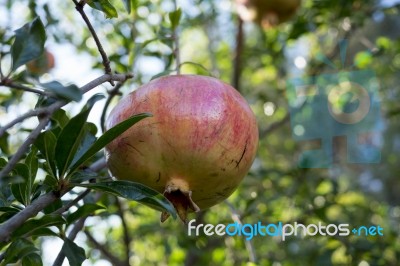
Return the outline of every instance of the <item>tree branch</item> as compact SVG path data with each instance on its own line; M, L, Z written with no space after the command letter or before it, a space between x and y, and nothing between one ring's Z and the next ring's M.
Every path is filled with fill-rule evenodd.
M257 262L255 250L251 240L245 240L245 245L247 250L249 254L249 261L255 263ZM229 207L231 211L232 214L231 215L233 220L239 224L241 225L243 224L237 211L231 203L226 200L225 201L225 202Z
M24 222L30 218L35 216L46 207L51 204L70 190L71 188L66 187L64 190L58 193L50 192L41 196L21 211L2 224L0 226L0 243L8 242L11 235L15 230L24 224ZM94 171L98 171L105 166L104 159L100 159L91 165L90 169Z
M174 42L174 50L173 52L175 56L176 65L176 69L178 76L180 73L181 62L180 53L180 47L179 38L178 25L177 25L172 34L172 38ZM178 1L174 0L174 5L176 11L178 9L177 2Z
M41 114L45 114L47 112L47 108L39 108L30 111L18 117L2 127L0 127L0 137L2 137L8 129L21 122L28 118L41 115Z
M8 162L6 166L0 171L0 179L7 175L11 172L14 167L34 142L44 128L45 128L49 121L49 115L47 116L42 118L40 121L39 125L29 134L27 138L17 151L11 158Z
M243 49L244 34L243 29L243 20L239 17L238 16L238 21L236 39L236 45L234 57L234 62L232 76L232 85L236 90L240 91L241 66L242 62L241 61L241 57Z
M80 218L80 219L75 223L73 228L70 233L69 232L68 239L70 239L72 241L76 238L77 234L83 229L84 225L85 222L88 216ZM63 251L61 250L53 264L53 266L60 266L62 265L65 258L65 255Z
M120 89L124 83L125 82L119 82L112 90L108 92L109 95L104 106L101 116L100 120L100 124L103 132L105 132L105 120L108 108L111 102L114 97L121 94L119 90L121 90Z
M21 211L12 217L0 226L0 243L8 242L11 235L16 229L23 225L25 221L32 217L36 216L39 212L59 198L54 192L50 192L40 197L31 204Z
M104 50L95 30L94 29L84 10L85 1L82 1L78 3L76 0L73 0L76 9L80 14L85 22L95 42L99 52L100 52L102 58L102 62L104 66L106 75L107 74L112 74L112 71L110 66L110 62L108 57ZM109 80L110 83L113 87L115 85L113 81L114 80Z
M28 87L24 85L20 84L18 84L9 79L3 79L2 81L1 79L0 85L8 87L19 90L35 93L39 95L51 97L53 97L55 96L51 94L44 91Z
M12 157L5 167L0 171L0 179L9 174L14 167L17 162L19 161L29 148L30 146L36 139L41 132L41 130L45 128L48 122L50 117L54 112L62 107L68 103L63 100L59 100L46 108L47 116L43 117L40 122L38 126L29 134L27 140L21 145L16 153ZM115 74L113 75L105 74L101 76L81 87L82 93L85 93L98 86L108 81L125 81L134 76L131 74Z
M88 240L92 243L94 247L100 251L112 264L112 265L119 266L129 266L129 261L128 264L127 264L120 260L116 257L110 252L109 252L108 248L103 245L96 240L91 234L88 230L84 230L84 234L85 233Z
M60 208L53 212L55 214L62 214L70 208L75 205L81 200L85 197L90 193L91 189L86 189L85 191L80 194L74 199Z
M260 139L264 137L268 134L274 131L284 125L288 122L290 121L290 113L288 112L282 119L278 121L271 124L270 126L263 130L260 130L260 131L259 135Z
M123 238L125 246L125 261L126 265L129 265L130 253L130 247L131 239L126 221L124 217L124 211L121 203L118 197L116 197L116 203L118 210L118 215L120 216L122 224L123 230Z

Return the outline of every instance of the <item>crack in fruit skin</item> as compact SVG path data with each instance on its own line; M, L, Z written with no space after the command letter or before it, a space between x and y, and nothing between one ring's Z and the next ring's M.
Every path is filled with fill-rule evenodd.
M210 207L220 202L229 196L237 187L249 169L255 157L258 143L258 130L255 117L244 98L231 86L211 77L191 75L174 75L156 79L144 85L120 101L110 114L106 127L111 127L135 114L146 112L152 113L153 117L147 118L132 127L106 147L106 156L109 169L116 178L129 180L142 183L166 195L182 215L181 218L186 216L187 210L195 211L197 206L202 209ZM181 204L181 196L172 191L180 191L188 199L189 203ZM191 198L194 204L189 204Z

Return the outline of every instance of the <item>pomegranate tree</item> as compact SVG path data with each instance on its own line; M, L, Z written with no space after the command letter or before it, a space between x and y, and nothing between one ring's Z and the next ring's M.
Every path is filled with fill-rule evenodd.
M142 121L117 138L106 147L106 156L109 169L116 178L134 181L144 184L164 194L175 207L180 218L185 222L188 211L196 211L213 206L232 194L248 171L255 157L258 141L258 130L255 117L245 99L231 86L211 77L191 75L172 75L156 79L132 92L118 103L109 116L106 125L108 129L137 113L150 112L153 116ZM168 214L163 213L161 219L163 221L168 218Z

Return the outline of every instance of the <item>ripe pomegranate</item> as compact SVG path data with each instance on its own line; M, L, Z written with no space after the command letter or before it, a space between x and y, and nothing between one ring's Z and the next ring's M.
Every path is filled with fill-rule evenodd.
M38 75L38 76L49 72L55 66L55 62L54 55L50 52L46 50L45 50L43 54L38 58L27 63L26 65L27 69L31 74Z
M142 112L151 112L153 116L142 121L125 132L106 147L106 156L109 169L116 178L142 183L164 194L175 207L180 218L186 222L187 211L196 211L213 206L232 194L248 171L255 157L258 141L258 131L255 117L244 98L232 87L214 78L194 75L173 75L156 79L134 91L120 101L110 114L105 127L110 128L133 115ZM168 218L168 214L163 213L161 219L163 221Z
M242 20L247 21L252 21L257 23L261 25L265 28L273 27L281 23L288 21L296 12L299 6L300 6L301 0L236 0L238 13Z

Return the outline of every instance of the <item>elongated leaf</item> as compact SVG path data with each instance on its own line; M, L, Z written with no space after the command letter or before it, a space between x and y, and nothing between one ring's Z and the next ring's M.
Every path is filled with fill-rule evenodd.
M56 143L57 143L57 139L55 135L54 135L52 131L45 131L39 135L34 144L39 150L45 158L47 163L50 167L51 173L52 171L52 176L56 177L56 168L54 160Z
M51 118L52 122L55 122L60 128L64 128L65 126L69 121L70 120L66 114L66 111L62 109L60 109L53 113L53 114Z
M85 124L87 120L89 114L95 102L101 98L96 96L90 99L87 104L80 113L70 120L66 126L62 130L58 138L57 143L55 149L55 158L59 173L60 176L64 175L64 174L70 165L85 135Z
M11 52L13 61L13 65L12 70L16 70L20 66L34 59L39 57L44 51L44 46L46 38L46 35L44 27L39 17L37 17L31 22L26 24L22 27L16 30L15 33L16 38L11 48Z
M171 24L172 29L176 29L176 28L179 24L180 19L182 14L182 12L180 8L178 8L178 9L174 11L169 13L169 17Z
M15 185L15 183L11 185L11 190L14 196L18 201L26 206L29 205L30 201L30 178L28 166L24 164L20 163L17 163L13 170L13 174L16 176L21 177L23 178L23 182L17 183Z
M97 129L95 125L90 123L86 123L85 126L85 133L81 143L77 151L71 164L72 165L74 165L90 148L95 142L98 139L95 137L97 130ZM94 131L90 129L93 127L95 129Z
M131 12L131 0L122 0L122 1L124 5L126 10L127 10L128 14L132 13Z
M30 237L32 237L36 238L42 236L48 236L59 237L59 235L49 228L39 228L34 230L30 233Z
M112 128L108 130L77 160L70 168L69 173L73 173L78 167L89 159L108 144L127 130L132 126L141 120L147 117L153 116L149 113L142 113L133 116L122 122L118 124Z
M9 143L8 139L9 135L9 133L7 132L3 132L5 133L1 136L0 137L0 149L2 153L7 155L10 154Z
M40 255L36 253L33 253L26 256L22 259L22 266L42 266L43 264L42 260Z
M80 183L91 180L92 179L96 179L98 180L104 178L109 178L107 177L102 177L96 172L89 169L91 168L87 168L75 172L71 175L69 180L74 183Z
M46 214L50 214L54 212L63 206L63 203L61 199L58 199L56 200L51 204L44 208L43 211Z
M51 81L53 82L46 83L42 83L41 85L42 87L58 96L59 98L64 99L70 101L74 101L79 102L82 98L83 94L77 86L72 84L70 85L65 86L60 83L57 81Z
M103 12L106 16L108 18L117 18L118 16L117 10L115 8L108 0L88 0L87 2L89 6L93 8Z
M27 234L29 235L31 233L40 228L45 228L51 226L56 226L61 225L66 223L66 221L61 215L55 214L48 214L50 215L45 215L42 217L38 219L31 219L25 222L23 226L14 231L12 235L13 238L17 238Z
M177 70L166 70L164 71L153 76L152 76L150 80L153 80L160 77L168 75L173 72Z
M26 164L29 170L29 179L31 188L32 188L35 180L38 169L38 156L37 158L38 149L34 146L33 145L30 152L28 155L25 160L25 164Z
M6 265L10 263L15 263L20 259L30 254L32 254L38 252L38 250L33 244L33 243L25 239L18 239L14 241L13 241L9 247L7 249L4 258L3 264Z
M157 210L162 211L166 211L170 213L176 219L176 213L174 208L172 204L162 195L158 192L142 184L134 182L119 180L121 181L114 181L94 183L84 184L77 184L77 186L80 186L94 189L109 193L117 196L136 201Z
M66 238L64 242L62 249L63 254L64 253L68 260L70 266L81 266L81 265L86 259L86 257L84 249L80 247L72 241L70 239Z
M81 218L89 215L93 213L98 210L105 209L105 207L97 204L92 204L88 203L78 208L78 210L71 214L67 217L67 223L70 224Z

